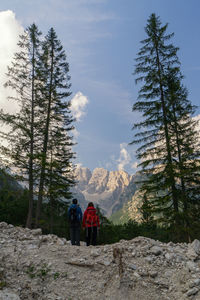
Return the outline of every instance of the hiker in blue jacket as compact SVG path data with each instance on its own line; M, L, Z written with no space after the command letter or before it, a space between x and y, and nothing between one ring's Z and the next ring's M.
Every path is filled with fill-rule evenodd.
M72 202L72 203L68 210L68 216L70 228L70 234L71 244L74 245L80 246L80 232L82 217L82 211L78 204L78 203L77 199L73 199Z

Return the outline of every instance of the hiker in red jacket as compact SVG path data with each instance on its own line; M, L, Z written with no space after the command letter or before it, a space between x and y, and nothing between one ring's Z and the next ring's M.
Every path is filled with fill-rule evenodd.
M84 213L83 217L83 221L82 225L83 227L86 231L86 243L88 247L91 243L94 247L96 245L97 235L97 228L99 228L100 227L99 218L96 213L96 210L93 203L91 201L88 205L88 206Z

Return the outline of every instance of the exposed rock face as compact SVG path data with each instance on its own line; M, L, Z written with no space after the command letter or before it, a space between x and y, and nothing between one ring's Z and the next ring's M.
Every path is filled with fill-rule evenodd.
M107 216L110 216L114 212L122 207L124 203L128 201L134 193L136 189L132 189L131 194L126 192L131 183L133 186L134 176L130 175L124 171L109 171L102 168L97 168L91 173L89 169L79 167L76 171L77 185L73 191L73 192L85 209L86 204L91 201L100 206L100 207ZM84 200L82 199L84 195Z
M80 190L84 190L86 185L87 185L92 175L91 171L88 168L80 167L76 169L75 174L76 177L78 182L78 186Z
M90 194L92 194L96 193L100 194L106 190L104 189L106 189L109 176L109 172L106 170L102 168L97 168L93 170L92 176L89 181L87 186L85 186L85 190Z
M167 244L147 238L139 237L129 241L122 240L117 244L92 247L86 247L83 242L80 247L70 245L65 239L52 235L42 235L40 229L32 230L15 227L2 222L0 226L0 300L70 300L89 300L131 300L135 299L150 300L182 300L187 299L200 300L200 241L196 240L189 244L175 244L171 242Z

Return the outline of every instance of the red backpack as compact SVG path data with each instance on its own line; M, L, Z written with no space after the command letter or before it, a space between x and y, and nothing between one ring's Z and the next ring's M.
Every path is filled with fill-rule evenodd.
M97 218L98 218L94 210L89 211L91 210L89 210L87 213L86 218L86 224L90 226L97 226Z

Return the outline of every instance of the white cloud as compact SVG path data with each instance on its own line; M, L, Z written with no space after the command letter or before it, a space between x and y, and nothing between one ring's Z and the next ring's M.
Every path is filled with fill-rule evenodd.
M1 38L0 47L0 71L1 69L0 76L0 109L4 108L3 109L9 112L14 112L17 108L17 104L13 104L7 100L8 93L9 95L13 92L9 90L4 88L4 84L6 80L6 76L5 74L7 70L7 66L10 64L13 57L13 55L18 49L17 43L19 38L19 35L23 33L23 28L16 19L15 15L12 11L8 10L6 11L1 11L0 14L0 34Z
M132 163L131 168L133 169L137 169L138 168L138 164L139 163L136 162Z
M77 139L80 135L79 131L75 128L73 130L73 136L77 141Z
M131 157L126 148L127 144L126 143L122 143L121 145L120 143L120 156L118 160L117 159L118 163L118 170L124 170L124 167L129 164L130 164L131 160Z
M12 96L14 92L10 89L5 89L3 84L7 81L5 73L6 75L8 65L11 63L14 53L18 51L17 43L18 43L19 36L24 30L23 28L16 19L14 13L10 10L5 11L0 11L0 34L1 38L0 47L0 100L0 109L3 109L5 112L14 113L18 110L18 104L15 102L8 101L7 97ZM1 131L8 131L9 127L1 124ZM6 142L1 140L0 142L6 146Z
M73 115L76 119L76 121L80 122L83 116L86 114L85 109L87 105L89 102L88 98L85 96L80 92L79 93L78 91L71 101L71 110Z

